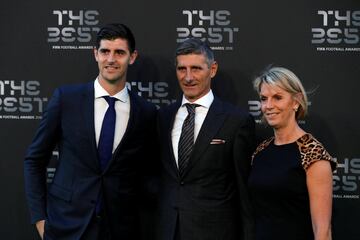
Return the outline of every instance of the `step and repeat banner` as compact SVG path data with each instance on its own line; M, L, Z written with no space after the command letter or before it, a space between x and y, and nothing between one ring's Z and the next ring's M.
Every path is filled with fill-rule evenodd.
M166 106L180 96L174 69L174 51L178 43L189 37L196 37L208 42L214 51L219 65L219 71L212 84L215 94L221 98L247 109L256 119L259 140L268 137L272 131L260 124L260 102L252 87L252 79L269 64L287 67L298 75L308 91L310 101L309 116L300 123L302 127L316 136L340 164L333 180L334 189L333 232L335 240L360 240L359 218L360 214L359 188L360 184L360 129L359 125L360 57L360 2L356 0L286 1L245 0L171 1L147 1L143 0L123 1L69 1L14 1L1 2L0 13L0 160L0 184L2 192L0 200L0 238L18 240L39 239L30 221L24 194L23 173L23 158L54 89L60 85L92 81L97 77L98 69L93 54L94 36L102 25L111 22L122 22L129 26L135 34L139 56L135 64L129 70L127 87L160 107ZM54 150L52 162L47 171L49 185L56 171L56 161L58 153Z

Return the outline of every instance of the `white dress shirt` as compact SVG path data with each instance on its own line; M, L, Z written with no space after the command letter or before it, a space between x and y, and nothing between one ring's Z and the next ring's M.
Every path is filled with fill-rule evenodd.
M125 88L111 97L117 98L119 100L115 102L116 119L113 149L113 153L120 142L123 137L126 130L129 118L130 110L130 101L128 91L126 87ZM108 105L107 101L102 96L110 96L108 92L102 87L97 78L94 83L95 98L94 103L94 114L95 132L96 142L97 146L98 146L102 124Z
M178 145L182 129L183 123L188 114L187 108L183 105L187 103L197 104L201 106L195 107L195 115L194 138L194 142L196 140L209 109L214 99L214 96L211 90L207 94L202 97L194 102L189 102L183 95L181 107L178 110L176 114L172 131L172 144L176 163L178 166Z

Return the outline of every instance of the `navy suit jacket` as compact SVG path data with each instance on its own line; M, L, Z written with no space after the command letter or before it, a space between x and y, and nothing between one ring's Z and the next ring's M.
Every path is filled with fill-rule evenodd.
M139 233L137 203L143 175L147 165L150 161L150 150L155 127L156 111L155 106L130 91L130 114L127 128L122 140L116 149L105 171L101 172L98 158L94 126L94 82L89 83L63 87L56 89L48 105L32 143L29 148L24 163L24 170L26 195L30 209L32 224L45 218L45 238L59 240L66 239L80 239L93 215L97 199L101 190L104 198L104 206L108 219L110 231L113 239L137 239ZM59 151L59 159L57 169L51 185L47 189L45 173L49 160L56 145Z
M162 172L162 183L160 193L160 208L159 239L164 240L173 240L177 230L182 239L190 240L209 239L219 240L253 239L253 219L249 200L246 185L252 152L255 146L254 141L254 122L252 117L247 113L231 105L221 101L215 97L201 128L193 149L188 165L182 178L179 175L173 152L171 134L176 114L182 102L179 101L168 107L160 110L158 116L158 125L161 150Z

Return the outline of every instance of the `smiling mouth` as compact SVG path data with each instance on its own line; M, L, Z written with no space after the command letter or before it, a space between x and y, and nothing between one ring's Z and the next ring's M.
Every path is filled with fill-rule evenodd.
M272 117L277 115L279 113L266 113L265 115L268 117Z
M115 66L105 66L105 69L110 70L116 70L120 68L116 66Z
M188 87L189 88L194 87L197 85L194 83L190 83L186 84L183 84L184 87Z

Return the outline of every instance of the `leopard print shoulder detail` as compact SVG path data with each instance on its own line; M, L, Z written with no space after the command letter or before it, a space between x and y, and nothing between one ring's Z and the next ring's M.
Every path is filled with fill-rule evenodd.
M311 164L317 161L322 160L330 161L331 165L333 172L336 168L337 163L336 162L325 149L321 143L310 134L308 132L296 141L297 145L298 145L302 163L304 170L307 170Z
M270 138L265 140L257 146L256 150L255 151L252 156L251 163L252 166L253 162L255 155L262 151L264 149L273 141L274 137L272 137Z

